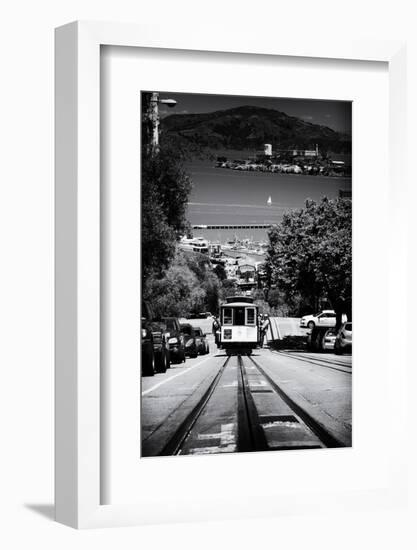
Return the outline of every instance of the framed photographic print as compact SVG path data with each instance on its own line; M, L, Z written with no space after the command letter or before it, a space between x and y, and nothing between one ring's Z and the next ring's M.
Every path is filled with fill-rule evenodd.
M142 319L142 401L141 414L142 456L195 455L259 451L317 449L328 447L350 447L352 438L352 324L351 311L352 277L351 102L345 101L143 91L141 95L142 137L141 219Z
M393 308L406 315L399 294L405 291L406 228L402 214L404 135L404 44L381 41L329 44L256 35L251 38L237 30L215 39L204 30L184 39L172 31L104 23L72 23L56 30L56 520L77 527L261 516L315 510L395 505L404 499L405 352L390 339L397 316L387 315ZM387 430L395 434L396 446L385 446Z

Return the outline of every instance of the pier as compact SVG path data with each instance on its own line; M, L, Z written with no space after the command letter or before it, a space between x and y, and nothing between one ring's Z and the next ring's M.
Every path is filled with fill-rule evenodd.
M271 228L274 224L245 224L233 225L229 224L223 225L192 225L192 229L204 229L217 230L224 229L228 230L247 229L266 229Z

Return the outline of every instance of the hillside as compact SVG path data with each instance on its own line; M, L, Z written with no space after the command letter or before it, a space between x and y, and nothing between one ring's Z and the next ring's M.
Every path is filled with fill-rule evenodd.
M351 137L333 130L325 126L313 124L302 119L288 115L280 111L252 106L244 106L210 113L194 114L173 114L161 120L161 139L174 137L181 142L186 142L216 151L221 150L229 150L262 149L264 143L271 143L274 149L285 149L289 148L312 149L317 142L321 151L331 151L337 153L351 153Z

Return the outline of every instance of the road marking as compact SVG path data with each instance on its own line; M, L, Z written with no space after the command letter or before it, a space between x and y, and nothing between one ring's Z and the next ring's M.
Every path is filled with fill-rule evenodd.
M146 395L168 382L184 374L189 372L195 368L201 365L211 358L216 357L211 355L200 362L179 373L174 375L169 378L165 379L151 387L141 393L142 396Z
M201 447L197 447L189 450L188 454L193 455L202 455L213 454L228 453L232 453L236 452L236 444L231 444L227 446L219 446Z
M220 445L215 448L225 448L229 449L231 445L235 445L235 436L234 431L235 425L234 423L222 424L221 429L219 433L198 434L198 440L215 440L220 439Z
M249 381L249 387L263 387L268 386L268 384L267 382L263 380L258 380L260 381Z

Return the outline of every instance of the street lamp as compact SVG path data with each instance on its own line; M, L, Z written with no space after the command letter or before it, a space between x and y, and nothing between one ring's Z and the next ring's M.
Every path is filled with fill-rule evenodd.
M159 92L153 92L148 95L145 116L149 125L148 128L148 146L151 153L157 153L159 150L159 107L158 109L159 104L163 104L171 108L175 107L177 103L175 99L159 99Z
M159 103L168 105L168 107L172 108L176 106L177 103L176 100L170 99L161 99L160 98Z

